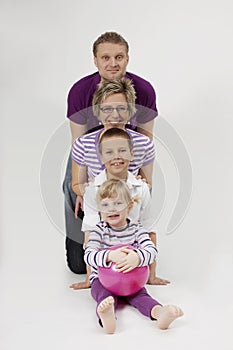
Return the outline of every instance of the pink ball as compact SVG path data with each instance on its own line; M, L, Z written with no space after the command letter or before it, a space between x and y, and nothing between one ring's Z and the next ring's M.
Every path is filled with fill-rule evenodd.
M98 276L101 283L104 287L116 295L122 296L126 296L134 294L140 290L146 283L148 279L149 275L149 267L147 266L137 267L129 272L125 273L116 271L115 263L111 263L110 267L107 268L103 267L98 267ZM120 246L116 246L109 249L115 249ZM126 246L131 249L135 249L131 246Z

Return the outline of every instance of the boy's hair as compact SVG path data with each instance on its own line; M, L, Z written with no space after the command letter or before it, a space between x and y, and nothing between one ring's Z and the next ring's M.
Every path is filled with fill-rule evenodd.
M102 154L102 144L104 140L114 137L119 138L123 138L127 140L128 142L129 148L131 152L133 148L133 144L131 139L129 135L125 130L117 128L114 127L114 128L107 129L101 136L98 142L98 145L100 154Z
M129 205L139 201L139 198L137 197L132 198L129 188L125 181L118 179L109 179L111 180L107 180L104 182L102 184L99 188L96 197L97 205L98 207L102 199L108 198L113 199L118 197L122 199Z
M128 55L129 47L129 46L126 40L119 34L115 32L105 32L105 33L101 35L97 38L93 44L93 55L96 57L98 46L99 44L104 43L111 43L123 45L125 46L127 55Z
M92 102L94 115L98 117L99 115L100 108L100 104L104 102L107 97L113 94L118 94L123 93L126 98L130 115L132 115L136 112L135 103L136 97L136 93L133 84L131 80L127 78L122 78L119 80L104 80L99 83L97 89L94 94Z

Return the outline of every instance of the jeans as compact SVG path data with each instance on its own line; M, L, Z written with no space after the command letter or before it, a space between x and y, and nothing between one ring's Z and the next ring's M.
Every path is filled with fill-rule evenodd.
M63 190L65 198L65 221L66 237L65 244L66 250L67 264L71 271L78 274L86 274L86 265L84 261L84 251L83 246L84 238L84 234L81 229L83 216L83 211L80 209L78 213L78 218L76 219L74 215L75 206L76 200L76 195L72 189L72 174L71 170L72 166L71 152L70 154L67 163L65 178L63 184Z

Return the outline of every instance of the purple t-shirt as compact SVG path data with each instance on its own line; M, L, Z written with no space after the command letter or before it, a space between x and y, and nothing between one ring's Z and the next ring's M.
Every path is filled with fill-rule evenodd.
M99 125L97 118L92 114L92 105L93 95L100 81L100 76L98 72L96 72L83 78L74 84L70 90L68 96L68 106L67 117L72 121L78 124L87 124L89 130ZM156 97L154 89L150 83L144 79L132 73L127 72L125 76L133 82L136 93L136 105L137 111L135 115L131 118L130 123L131 125L135 126L139 123L146 123L155 118L158 114L156 106Z

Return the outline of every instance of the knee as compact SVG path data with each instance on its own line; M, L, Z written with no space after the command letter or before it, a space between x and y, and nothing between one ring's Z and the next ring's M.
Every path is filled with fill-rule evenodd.
M84 261L84 252L83 245L74 241L67 237L66 238L66 250L67 264L69 268L73 273L78 274L85 274L86 272L86 265Z

